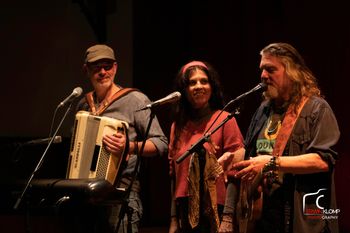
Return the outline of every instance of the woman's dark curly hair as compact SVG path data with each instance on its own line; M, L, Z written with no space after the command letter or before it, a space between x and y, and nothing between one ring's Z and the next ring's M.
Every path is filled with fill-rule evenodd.
M175 143L179 136L180 132L191 117L190 115L192 107L190 103L187 98L186 89L188 87L190 78L197 70L201 70L207 75L210 86L211 86L212 92L211 96L209 100L209 105L212 110L222 109L224 105L224 101L222 89L218 74L214 68L207 62L199 61L192 61L181 67L176 77L174 87L175 85L175 90L180 92L182 97L181 98L177 105L175 105L174 113L175 119L174 118L176 128L175 129Z

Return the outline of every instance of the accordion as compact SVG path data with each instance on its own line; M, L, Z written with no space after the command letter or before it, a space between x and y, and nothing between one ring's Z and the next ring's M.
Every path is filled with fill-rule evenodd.
M128 123L123 121L108 117L104 117L92 115L88 112L84 111L79 111L75 117L74 129L72 137L66 178L71 179L91 178L104 179L108 181L113 185L117 183L121 172L121 168L124 164L128 152L129 142L127 133ZM126 135L126 143L122 154L118 156L108 153L102 144L102 139L104 135L112 135L117 132L120 132Z

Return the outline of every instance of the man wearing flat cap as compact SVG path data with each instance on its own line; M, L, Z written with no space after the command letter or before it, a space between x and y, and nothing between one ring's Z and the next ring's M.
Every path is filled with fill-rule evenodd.
M128 188L131 182L137 159L138 149L141 148L142 141L147 137L142 156L150 156L163 155L167 153L167 141L156 117L153 120L148 135L146 135L146 130L151 114L151 110L137 111L151 102L146 95L135 89L124 88L114 82L118 66L113 49L106 45L102 44L97 44L87 49L83 68L93 87L93 91L87 93L85 97L79 102L77 110L84 110L96 115L114 118L128 123L128 128L129 150L127 163L121 172L121 177L117 183L118 188ZM129 197L128 208L129 212L124 217L119 228L119 232L126 232L127 225L131 226L132 232L138 232L138 227L140 219L142 215L142 205L140 199L140 183L137 175L135 180L132 185ZM120 156L127 141L125 134L119 133L111 135L105 135L103 138L103 145L109 153ZM110 223L110 232L115 232L118 221L119 205L118 205L110 211L109 221ZM123 92L116 100L115 97L121 92Z

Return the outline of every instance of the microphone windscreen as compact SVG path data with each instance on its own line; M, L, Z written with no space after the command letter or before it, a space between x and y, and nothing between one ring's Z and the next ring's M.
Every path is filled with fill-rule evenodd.
M84 90L80 87L76 87L73 91L74 95L77 97L81 95L83 91Z

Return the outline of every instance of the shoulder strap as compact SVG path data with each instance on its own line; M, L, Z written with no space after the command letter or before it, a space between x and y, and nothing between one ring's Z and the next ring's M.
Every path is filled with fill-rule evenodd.
M103 113L106 109L109 106L115 101L121 97L126 95L128 93L134 91L138 91L138 89L134 88L123 88L118 91L111 97L107 99L103 100L103 101L97 110L94 103L93 91L90 92L85 95L85 97L90 107L92 114L97 115L99 115Z
M303 97L300 104L299 105L295 114L294 109L294 105L290 105L287 110L286 115L283 120L281 127L281 128L278 133L272 155L279 156L281 156L284 150L291 133L295 123L300 113L308 99L308 97Z

